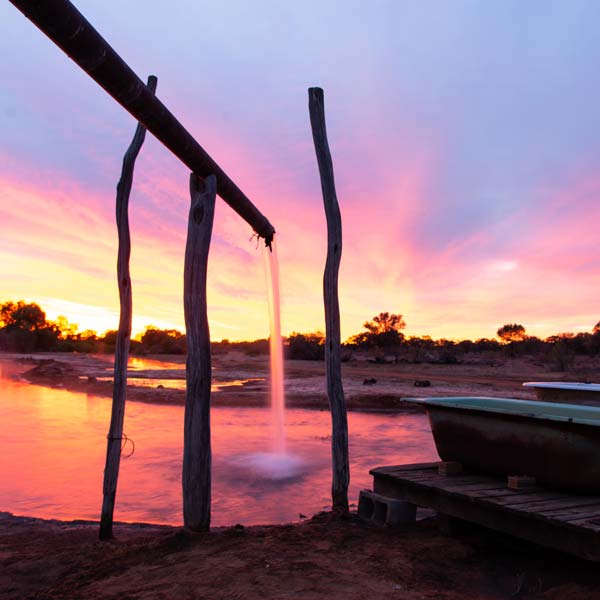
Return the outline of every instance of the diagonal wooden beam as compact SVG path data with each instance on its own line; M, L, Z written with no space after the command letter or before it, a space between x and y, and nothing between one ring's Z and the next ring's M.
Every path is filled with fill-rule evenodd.
M253 229L269 246L275 232L271 224L157 97L149 90L145 84L85 18L68 0L8 0L17 8L72 59L105 90L197 175L203 177L213 174L217 179L217 192Z

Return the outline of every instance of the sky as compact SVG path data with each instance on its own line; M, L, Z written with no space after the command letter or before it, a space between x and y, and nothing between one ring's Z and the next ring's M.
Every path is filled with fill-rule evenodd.
M343 339L361 330L364 321L383 311L405 315L406 334L461 339L493 336L501 324L519 322L533 335L590 331L600 318L600 252L598 248L600 213L600 76L600 2L590 1L453 0L319 1L286 2L122 0L118 3L78 0L75 5L144 81L150 73L158 77L157 95L274 225L280 268L283 334L324 330L322 278L326 255L326 224L307 107L307 88L324 88L326 117L343 225L340 304ZM102 331L118 327L114 206L122 159L137 123L10 3L0 3L0 246L0 301L24 299L40 303L51 319L63 314L81 327ZM150 324L183 330L182 276L189 201L187 169L149 133L137 161L130 203L134 332ZM218 198L209 262L208 307L212 339L242 340L269 336L264 260L248 225Z

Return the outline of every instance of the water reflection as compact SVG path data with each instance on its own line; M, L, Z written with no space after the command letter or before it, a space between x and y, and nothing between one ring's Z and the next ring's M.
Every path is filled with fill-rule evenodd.
M19 514L62 519L98 519L101 502L102 477L111 399L26 384L9 379L10 363L0 362L0 422L4 423L0 467L0 509ZM330 417L327 411L289 410L286 415L287 451L294 459L292 477L275 478L259 458L271 450L271 413L270 409L214 407L212 411L213 450L213 525L272 523L297 520L300 513L310 515L329 506L330 474ZM181 524L181 470L183 407L130 402L127 407L124 432L135 441L136 451L132 457L122 461L115 515L116 520ZM433 460L437 458L426 419L423 415L400 415L349 413L351 473L350 502L356 502L359 490L370 485L369 469L378 465Z
M185 378L149 378L133 377L129 376L127 381L128 385L133 386L156 388L159 386L169 389L186 390L186 382ZM265 381L265 378L258 377L256 378L234 379L228 381L212 380L211 389L214 393L224 389L234 387L243 387L249 383ZM105 382L113 382L113 376L98 376L95 380ZM87 380L87 376L80 376L79 380Z

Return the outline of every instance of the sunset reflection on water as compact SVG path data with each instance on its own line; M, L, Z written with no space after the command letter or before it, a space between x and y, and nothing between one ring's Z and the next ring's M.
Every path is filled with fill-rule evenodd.
M10 379L10 363L0 362L0 421L4 424L0 468L0 509L14 514L63 519L98 519L111 399L26 384ZM212 411L213 486L212 523L218 525L272 523L298 520L300 514L309 516L329 506L330 482L330 417L327 411L293 409L286 412L287 449L293 460L293 477L271 476L254 459L271 450L271 414L270 409L214 407ZM115 520L181 524L181 470L183 407L130 402L127 407L124 431L135 443L135 454L122 461L115 514ZM376 466L437 459L426 417L419 414L394 414L349 412L351 476L350 502L356 502L359 490L372 485L368 470Z

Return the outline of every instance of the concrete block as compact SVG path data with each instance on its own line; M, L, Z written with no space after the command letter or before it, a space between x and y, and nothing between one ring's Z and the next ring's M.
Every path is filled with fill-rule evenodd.
M405 501L380 495L369 490L362 490L359 495L358 512L359 517L372 522L378 525L398 526L410 524L416 522L416 505Z

